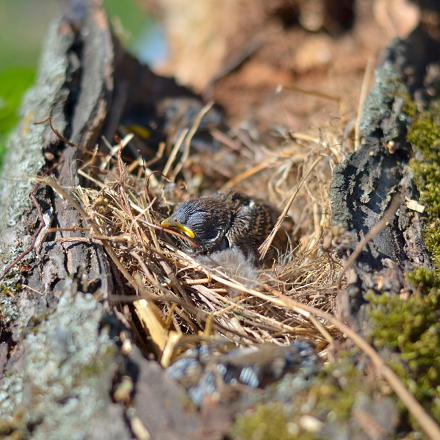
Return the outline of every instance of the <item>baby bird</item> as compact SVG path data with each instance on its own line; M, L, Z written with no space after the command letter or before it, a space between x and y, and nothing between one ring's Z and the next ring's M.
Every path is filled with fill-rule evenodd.
M160 223L162 227L178 231L182 233L196 244L196 251L203 254L207 254L231 248L237 247L248 257L257 257L259 245L263 242L274 226L277 217L275 211L270 207L262 202L239 193L233 192L226 194L222 194L190 200L179 205L171 216Z

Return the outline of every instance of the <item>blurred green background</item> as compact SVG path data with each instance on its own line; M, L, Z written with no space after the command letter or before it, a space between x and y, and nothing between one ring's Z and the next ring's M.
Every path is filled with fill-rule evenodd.
M61 13L63 1L59 0L0 0L0 150L0 168L2 164L8 137L18 122L20 105L23 95L32 84L35 79L41 49L50 21ZM143 61L152 62L164 55L165 50L163 41L153 22L144 10L140 8L135 0L104 0L104 3L116 31L122 38L127 46Z

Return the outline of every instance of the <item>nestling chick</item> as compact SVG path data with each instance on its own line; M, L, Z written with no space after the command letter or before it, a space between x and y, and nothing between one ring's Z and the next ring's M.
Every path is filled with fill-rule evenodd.
M247 287L254 288L257 286L259 273L258 273L253 256L246 257L239 247L234 246L234 247L214 252L208 255L199 255L195 258L198 262L208 267L219 268L227 275L242 283L246 284ZM233 297L240 295L242 293L236 289L228 288L228 294Z
M261 202L239 193L222 194L190 200L178 206L172 215L161 223L163 227L179 231L195 242L198 253L208 254L230 248L237 247L248 257L257 256L258 248L273 228L276 220L276 214L272 208Z

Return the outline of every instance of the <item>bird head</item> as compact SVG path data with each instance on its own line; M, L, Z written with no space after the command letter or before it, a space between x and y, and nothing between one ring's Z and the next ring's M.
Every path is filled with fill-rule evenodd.
M161 226L167 229L178 231L194 242L205 252L222 249L227 246L225 235L230 227L232 214L222 200L216 197L203 197L198 199L188 201L179 205L170 217L162 221Z

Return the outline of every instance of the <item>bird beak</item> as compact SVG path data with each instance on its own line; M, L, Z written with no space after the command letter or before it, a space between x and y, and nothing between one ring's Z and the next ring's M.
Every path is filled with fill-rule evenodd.
M176 230L182 233L188 237L192 239L196 238L195 237L195 233L190 229L184 225L180 223L174 221L169 218L167 218L161 222L161 226L166 229Z

